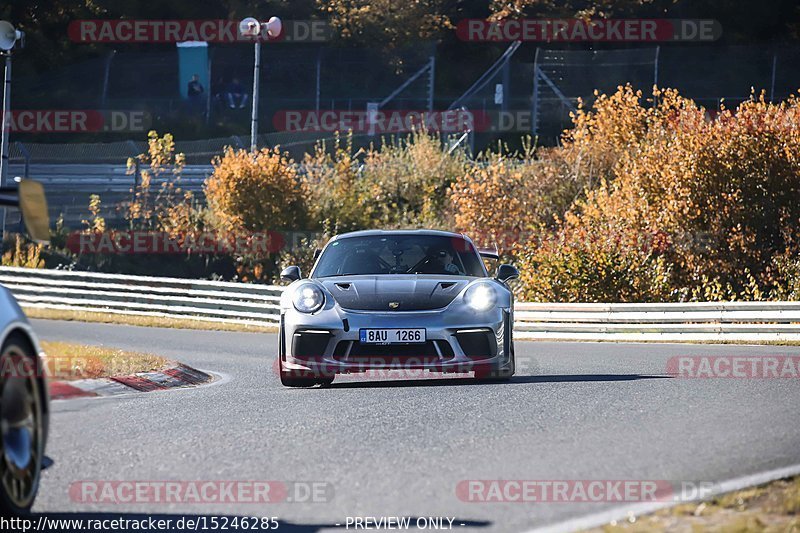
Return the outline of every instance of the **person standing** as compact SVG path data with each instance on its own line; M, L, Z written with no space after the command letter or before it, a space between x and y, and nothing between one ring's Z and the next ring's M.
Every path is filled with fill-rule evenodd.
M203 96L205 91L203 85L200 83L198 74L194 74L188 84L187 89L187 94L190 107L194 112L202 108Z

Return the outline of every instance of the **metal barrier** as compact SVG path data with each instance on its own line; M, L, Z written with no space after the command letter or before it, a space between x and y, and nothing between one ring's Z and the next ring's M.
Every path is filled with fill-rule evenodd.
M100 273L2 267L0 271L0 283L9 289L23 307L49 309L194 319L210 321L252 323L262 325L275 325L279 318L279 301L283 287L239 283L123 275Z
M122 214L117 208L117 204L130 199L131 191L141 178L135 173L129 173L125 164L51 164L36 163L24 166L15 164L9 166L11 176L30 177L42 183L45 187L52 222L63 216L64 225L74 228L81 227L81 221L90 217L88 209L90 195L95 194L99 195L102 201L101 215L109 222L121 220ZM176 186L185 191L192 191L198 199L203 200L203 185L207 177L211 175L214 167L208 165L186 165ZM151 185L151 190L157 190L161 183L158 179ZM166 174L171 179L173 175Z
M662 341L734 341L739 342L800 341L800 302L773 302L699 302L677 303L518 303L515 307L515 337L531 339L576 340Z
M697 302L691 303L645 303L621 304L591 303L516 303L514 336L519 339L653 341L800 341L800 302ZM193 319L198 320L276 325L279 319L279 301L283 287L240 283L8 267L0 267L0 283L9 288L23 307Z

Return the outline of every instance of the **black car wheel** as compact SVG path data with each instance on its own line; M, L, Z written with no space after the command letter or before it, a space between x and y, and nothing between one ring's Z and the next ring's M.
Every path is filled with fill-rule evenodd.
M515 353L513 340L510 342L509 361L504 367L482 370L476 370L475 374L475 378L480 381L508 381L515 373Z
M281 384L286 387L301 388L306 388L318 385L326 386L331 384L334 380L334 376L306 377L293 376L289 373L281 370L280 377Z
M335 376L331 375L327 376L303 377L293 376L286 372L282 371L280 373L280 379L283 386L289 387L306 388L316 386L314 385L328 386L333 383Z
M45 437L44 432L44 406L40 389L38 357L33 351L26 339L18 335L11 335L0 349L0 452L0 513L4 516L20 515L29 512L38 490L43 461Z
M279 366L278 371L280 378L281 384L286 387L299 388L308 388L316 385L327 386L334 382L335 374L325 375L314 375L310 372L302 372L300 375L294 374L290 371L285 370L284 366L285 350L283 339L284 331L282 327L279 330L279 338L281 339L279 347Z

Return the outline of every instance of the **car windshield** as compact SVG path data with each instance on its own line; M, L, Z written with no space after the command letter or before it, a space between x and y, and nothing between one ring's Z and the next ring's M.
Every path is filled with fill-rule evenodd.
M336 240L326 247L321 256L312 276L316 278L336 276L357 275L426 274L481 277L487 275L480 258L470 242L458 236L420 235L399 234L348 237Z

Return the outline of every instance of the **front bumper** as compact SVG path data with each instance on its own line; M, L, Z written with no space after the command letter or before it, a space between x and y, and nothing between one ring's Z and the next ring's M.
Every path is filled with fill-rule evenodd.
M336 306L314 314L305 314L292 309L284 309L281 315L280 355L282 371L294 373L330 374L363 372L375 369L419 369L440 372L467 372L481 368L500 368L508 366L511 316L510 309L498 307L482 313L460 310L444 309L425 311L381 312L344 310ZM426 344L386 345L369 345L358 342L360 328L426 328Z

